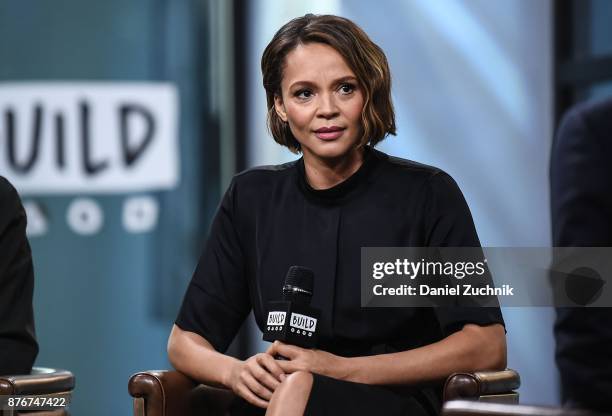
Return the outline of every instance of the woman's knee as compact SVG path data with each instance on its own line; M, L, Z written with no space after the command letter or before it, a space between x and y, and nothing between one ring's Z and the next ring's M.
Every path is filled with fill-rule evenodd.
M313 383L313 377L311 373L307 371L298 371L288 375L281 383L275 392L278 392L279 394L288 393L310 393L311 388Z
M309 398L313 382L313 377L311 373L306 371L298 371L287 376L276 389L273 394L267 410L266 415L303 415Z

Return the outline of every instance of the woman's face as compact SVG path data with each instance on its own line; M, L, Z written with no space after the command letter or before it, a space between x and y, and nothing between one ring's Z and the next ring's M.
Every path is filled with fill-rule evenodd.
M275 97L275 109L282 120L288 122L294 136L300 144L305 160L312 158L327 160L348 157L357 147L362 135L361 114L364 103L364 98L356 77L343 58L334 48L322 43L310 43L296 47L286 56L282 82L281 81L282 97Z

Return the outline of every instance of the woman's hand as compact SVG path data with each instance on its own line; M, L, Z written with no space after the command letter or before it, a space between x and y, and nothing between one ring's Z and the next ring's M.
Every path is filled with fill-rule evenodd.
M273 357L266 353L260 353L251 357L244 361L237 361L230 372L229 386L234 393L240 396L253 405L266 409L273 393L285 376L284 372Z
M282 356L288 360L278 360L277 362L281 369L286 373L292 373L298 371L306 371L327 376L333 378L342 379L346 378L347 369L345 365L345 358L321 350L315 349L306 349L292 345L286 344L276 340L268 349L266 353L272 356Z

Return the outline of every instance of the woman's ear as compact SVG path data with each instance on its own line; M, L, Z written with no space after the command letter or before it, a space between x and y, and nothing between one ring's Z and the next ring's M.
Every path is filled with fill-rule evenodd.
M278 116L280 117L283 122L287 122L287 117L283 101L281 96L277 95L275 95L274 100L274 104L275 110Z

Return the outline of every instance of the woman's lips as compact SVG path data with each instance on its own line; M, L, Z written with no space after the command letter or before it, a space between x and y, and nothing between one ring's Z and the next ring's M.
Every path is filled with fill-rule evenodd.
M334 140L343 135L344 129L340 128L335 128L333 129L320 129L316 131L315 130L315 134L319 139L324 140Z

